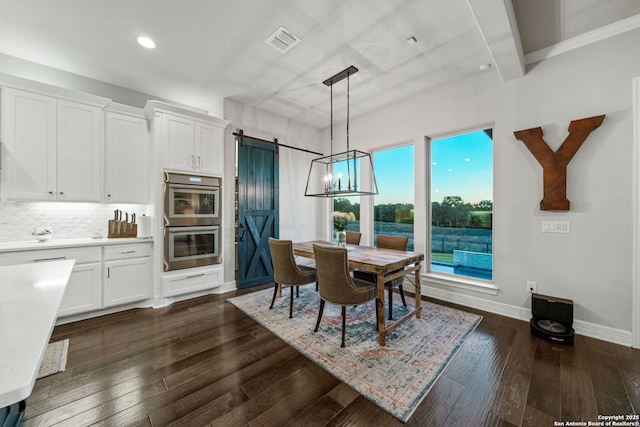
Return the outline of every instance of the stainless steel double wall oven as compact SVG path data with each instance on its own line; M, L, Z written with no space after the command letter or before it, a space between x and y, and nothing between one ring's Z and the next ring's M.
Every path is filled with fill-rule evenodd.
M164 193L164 270L167 271L221 263L220 247L221 203L221 178L165 172Z

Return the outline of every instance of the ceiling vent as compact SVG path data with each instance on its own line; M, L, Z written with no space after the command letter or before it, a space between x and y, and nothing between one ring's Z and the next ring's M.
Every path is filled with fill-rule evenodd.
M264 41L280 52L284 53L300 42L300 39L290 31L284 27L281 27L277 30Z

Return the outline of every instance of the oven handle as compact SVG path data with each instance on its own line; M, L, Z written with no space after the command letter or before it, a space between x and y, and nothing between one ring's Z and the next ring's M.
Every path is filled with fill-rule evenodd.
M170 226L165 228L170 233L174 233L195 232L210 232L219 230L219 226L215 225L209 225L205 226Z
M167 183L170 190L201 190L209 192L219 192L221 185L209 185L211 186L196 184L172 183Z
M238 241L243 241L245 236L245 229L244 225L240 224L238 226Z

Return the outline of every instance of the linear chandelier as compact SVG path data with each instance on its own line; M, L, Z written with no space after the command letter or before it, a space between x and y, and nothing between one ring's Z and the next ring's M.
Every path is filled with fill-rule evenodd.
M305 192L305 196L324 197L343 197L369 195L377 195L378 191L371 157L369 153L356 150L350 150L349 131L349 77L358 71L357 67L351 66L324 81L323 84L330 87L331 99L330 146L330 155L314 159L311 163ZM346 131L346 151L334 154L333 149L333 84L347 79L347 108Z

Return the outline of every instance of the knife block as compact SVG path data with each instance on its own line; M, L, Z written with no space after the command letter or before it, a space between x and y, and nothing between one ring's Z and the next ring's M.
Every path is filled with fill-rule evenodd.
M122 221L112 220L108 220L108 238L137 238L137 223L130 223Z

